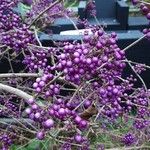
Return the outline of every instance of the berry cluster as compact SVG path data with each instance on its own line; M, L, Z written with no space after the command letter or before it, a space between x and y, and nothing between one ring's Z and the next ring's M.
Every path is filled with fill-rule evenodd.
M131 0L133 4L134 5L138 5L140 9L143 14L143 16L144 14L149 21L150 19L150 8L148 4L149 3L145 3L139 0Z
M48 24L49 24L53 23L55 19L60 17L64 15L63 14L67 11L65 10L64 9L63 4L62 6L60 2L59 4L55 5L55 7L53 7L46 12L44 17L40 19L42 20L38 21L39 22L35 24L41 26L39 27L43 26L42 27ZM26 21L27 23L31 23L34 18L41 12L51 5L51 4L56 1L53 0L40 0L36 1L36 3L33 3L32 6L31 10L28 12L26 18L27 16ZM32 2L26 2L30 4Z
M33 84L33 88L35 89L37 93L39 93L43 92L45 97L48 98L48 97L52 97L54 95L58 95L60 91L60 85L55 83L53 84L49 84L52 79L54 78L53 74L49 74L51 73L48 74L44 74L41 78L37 78L35 83Z
M149 41L150 37L150 29L145 28L144 30L143 28L143 32L145 36L146 34L146 37Z
M135 117L137 118L144 117L142 122L135 119L134 124L135 129L140 129L145 128L142 126L148 127L150 123L144 122L148 116L147 109L146 109L144 114L140 106L147 107L148 102L146 97L149 95L149 91L145 91L143 87L134 91L134 83L136 80L132 75L123 80L122 73L126 65L124 62L125 57L125 53L123 50L119 49L116 43L117 38L115 33L107 34L100 28L94 28L92 31L93 35L89 36L86 32L83 39L83 43L74 42L74 43L65 42L63 46L56 48L50 48L46 51L37 49L37 51L32 50L32 53L24 61L31 72L37 72L40 68L43 72L43 76L36 79L35 83L33 83L33 87L37 96L44 97L45 101L41 106L33 99L26 100L29 106L26 110L26 113L30 119L35 123L33 124L39 128L36 135L37 139L42 140L46 137L51 129L57 127L64 127L67 135L69 130L74 131L77 129L84 133L85 129L89 126L89 121L96 117L96 119L102 116L110 119L112 122L124 114L129 115L135 107L137 111ZM66 84L71 82L75 88L83 87L76 93L68 92L66 96L61 99L61 90L66 88L62 85L64 80ZM83 141L82 136L77 134L71 141L77 144L81 144ZM134 67L140 74L143 71L145 66L138 65ZM132 137L130 136L126 136L124 142L127 146ZM49 63L48 58L54 55L55 63L53 64ZM58 74L61 74L61 80L57 81L57 79L53 81ZM69 147L70 145L66 142L63 146ZM95 93L90 97L89 98L90 93ZM97 106L92 107L94 102ZM85 144L86 150L88 144ZM56 126L56 122L60 122ZM46 55L50 53L52 55Z
M2 32L6 31L6 32L15 28L18 28L22 26L22 24L21 17L15 13L14 14L13 7L14 7L16 3L15 0L10 1L6 0L1 0L0 3L0 32Z
M0 116L2 117L6 116L4 117L15 117L13 116L18 117L19 113L18 111L18 107L12 102L12 99L4 100L4 98L0 98L0 105L5 107L1 107L0 110Z
M43 140L45 138L47 131L49 131L53 126L54 128L54 122L57 120L61 120L63 124L60 126L64 125L66 127L64 128L73 129L75 123L78 128L83 130L84 129L88 126L87 121L83 119L79 116L77 114L74 110L70 110L66 105L64 100L59 98L53 104L49 106L47 106L47 108L40 106L36 103L34 99L31 99L27 100L27 104L28 103L30 107L28 107L25 111L27 115L28 115L30 119L37 123L41 128L39 132L37 132L37 137L39 140ZM69 120L67 119L71 119L71 123L67 121Z
M118 47L117 42L117 37L116 33L107 34L101 27L92 27L92 36L85 32L82 42L63 42L60 44L54 43L56 47L48 48L32 44L37 44L33 33L17 14L13 12L14 2L4 0L0 0L0 18L1 44L8 46L16 52L24 50L24 55L25 57L23 62L28 67L29 71L34 73L41 72L42 76L33 81L22 80L21 86L24 85L24 88L32 92L34 98L28 99L24 105L20 104L19 107L19 112L15 104L8 100L0 99L0 104L4 106L0 111L0 116L14 117L18 119L21 115L25 115L22 112L22 106L26 106L25 113L30 120L32 125L36 129L36 138L42 140L46 138L52 129L61 129L54 138L58 141L65 140L62 145L58 144L62 149L73 149L77 147L82 150L88 150L91 145L86 137L92 133L96 134L100 132L101 125L102 123L102 131L107 130L107 126L110 125L114 127L122 127L116 125L119 119L126 117L127 119L132 118L132 130L134 126L135 135L137 130L145 130L150 127L149 116L150 118L149 102L150 92L144 85L140 88L135 88L134 84L138 80L132 75L125 78L122 77L123 70L126 66L125 61L126 61L125 52ZM65 13L65 12L61 4L58 4L46 12L36 23L41 25L41 27L49 22L53 22L55 18ZM38 2L34 2L29 13L29 23L55 0L39 0ZM121 138L124 145L129 146L135 143L135 136L129 132ZM9 135L3 134L0 137L2 149L7 149L12 142ZM133 0L133 3L139 5L143 13L150 19L149 7L137 0ZM139 65L132 66L138 75L145 70L145 65L137 64ZM7 82L20 88L17 80ZM143 33L150 37L150 29L144 29ZM25 0L24 3L31 5L32 1ZM88 7L93 9L93 2ZM25 87L27 86L31 87L31 81L32 83L33 89ZM95 15L95 11L92 11L92 15ZM124 120L120 120L121 124ZM85 130L89 127L89 131Z
M136 140L134 135L130 133L128 133L125 135L124 136L122 140L125 145L129 146L133 144Z
M30 72L34 72L39 71L38 69L44 70L46 68L47 62L48 61L47 58L47 52L43 50L38 50L40 51L32 51L32 52L31 54L26 56L23 61L23 63L27 65L27 69L28 68ZM30 48L29 49L30 51Z
M133 4L133 5L137 5L140 9L143 15L146 16L147 19L150 20L150 7L148 3L145 3L139 0L131 0ZM148 39L150 38L150 33L149 29L145 29L144 28L143 33L146 34Z
M148 128L150 124L150 121L144 120L140 118L139 119L139 120L134 121L134 126L135 128L140 130L146 128L147 127Z
M27 102L28 103L30 107L26 108L25 113L26 111L26 113L29 117L29 118L35 122L36 122L37 125L40 125L41 129L42 128L44 129L38 132L37 133L37 137L40 141L41 140L45 137L44 134L45 136L45 131L48 130L50 130L54 125L54 121L50 115L48 115L48 113L45 108L41 109L43 108L37 104L34 99L31 99L27 100Z
M88 124L86 120L83 119L78 115L77 114L74 110L70 109L70 104L68 108L68 105L64 103L64 100L63 100L59 98L60 99L57 99L55 103L51 106L49 108L49 115L59 119L63 121L64 121L70 118L71 118L74 125L74 123L76 124L78 128L83 129L85 129L86 128Z
M1 36L1 43L2 45L6 45L14 50L14 51L19 52L22 50L25 50L27 48L28 44L32 44L35 43L34 35L33 34L24 23L23 27L15 29L16 30L11 30L8 32L3 33Z
M74 115L74 112L73 112L66 107L64 103L63 99L59 98L59 100L58 98L54 104L50 106L48 112L49 110L49 115L57 118L63 120L67 120L65 119L71 116L69 115Z
M124 59L125 53L118 48L116 44L116 35L113 33L110 35L105 34L101 29L99 30L93 31L94 36L85 35L84 38L84 43L82 44L77 43L73 44L66 44L64 47L64 52L59 55L58 58L58 62L57 69L64 72L66 80L73 82L76 84L80 84L83 81L89 80L95 78L101 78L105 80L108 80L114 76L120 76L122 71L125 66L125 63L124 63L120 60Z
M89 0L86 7L86 11L89 12L90 15L92 16L96 16L96 10L95 1L91 0Z
M13 145L12 144L12 140L11 135L4 133L5 134L0 134L0 142L1 140L0 145L0 149L3 150L9 150L9 146Z
M144 71L146 70L145 65L143 64L136 64L134 67L134 71L135 69L137 73L140 74Z
M118 117L122 113L123 109L121 105L121 100L122 90L124 93L124 91L123 87L119 86L112 85L108 85L108 86L101 88L100 87L99 93L100 103L103 105L104 109L102 110L102 114L103 113L108 116L114 118Z
M80 150L89 150L89 143L88 139L80 134L78 134L74 135L71 139L69 139L66 141L65 142L63 145L62 143L61 150L65 150L63 149L68 150L75 148L75 145L71 144L72 143L81 145L80 146Z

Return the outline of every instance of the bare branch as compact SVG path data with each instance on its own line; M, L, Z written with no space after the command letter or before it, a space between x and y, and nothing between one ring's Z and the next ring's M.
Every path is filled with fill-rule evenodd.
M13 87L0 83L0 90L2 91L3 90L10 93L14 94L20 97L21 98L25 99L26 100L33 98L34 97L30 95L23 91Z
M138 2L148 5L150 5L150 3L142 0L141 0Z
M130 45L123 49L125 51L129 49L130 48L135 45L146 37L146 35L143 36L135 41L136 42L131 43Z
M5 74L0 74L0 78L9 78L22 77L40 77L41 75L37 73L3 73Z

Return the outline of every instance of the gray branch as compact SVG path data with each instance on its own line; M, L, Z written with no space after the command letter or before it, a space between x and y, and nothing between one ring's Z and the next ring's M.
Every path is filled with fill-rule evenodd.
M23 91L13 87L0 83L0 91L4 91L8 92L12 94L14 94L20 97L21 98L25 99L26 100L31 99L29 98L33 98L34 97L30 95Z
M9 78L22 77L40 77L41 75L37 73L3 73L5 74L0 74L0 78L8 78L11 77Z

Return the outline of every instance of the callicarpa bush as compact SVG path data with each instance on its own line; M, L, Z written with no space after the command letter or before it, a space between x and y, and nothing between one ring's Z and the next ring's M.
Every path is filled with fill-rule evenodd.
M44 47L38 38L38 34L47 24L51 23L57 18L63 16L67 18L72 13L65 9L61 0L38 0L32 1L0 0L0 50L1 62L6 62L10 68L7 72L0 74L0 150L6 150L10 149L31 150L40 149L47 150L59 149L62 150L82 150L123 149L150 149L149 140L150 142L150 92L140 74L147 69L150 69L147 65L131 61L126 58L125 51L145 38L150 39L150 34L149 29L144 29L142 37L124 49L120 49L117 44L117 34L113 32L108 35L101 26L88 26L86 21L86 27L90 27L92 34L84 33L82 41L66 41L54 42L52 46ZM149 20L149 3L142 1L131 1L138 6ZM127 65L133 70L133 74L123 78L122 74ZM15 10L22 4L26 8L23 13ZM138 80L142 83L140 87L135 86Z

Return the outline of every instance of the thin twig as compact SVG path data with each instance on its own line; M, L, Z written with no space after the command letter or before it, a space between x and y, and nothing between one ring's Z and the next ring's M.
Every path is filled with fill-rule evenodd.
M36 28L34 28L35 37L40 47L42 47L42 43L40 41L38 37L38 34Z
M76 24L75 23L69 16L65 15L65 16L73 25L76 30L79 30Z
M143 36L135 41L136 42L131 43L130 45L123 49L125 51L132 47L142 40L147 36L145 35Z
M11 61L9 54L9 52L7 53L8 55L8 61L10 66L11 72L15 73L14 72L14 71Z
M146 85L144 81L141 77L135 70L133 66L132 66L130 62L128 62L127 58L126 60L128 64L136 75L140 80L141 81L143 85L145 90L147 91L148 90Z
M95 93L95 91L93 92L86 97L75 109L74 107L74 112L76 110L88 99Z
M98 118L103 109L104 109L105 105L99 110L99 111L94 120L95 123Z
M8 119L10 118L7 119L7 118L4 119L0 119L0 124L4 124L6 126L10 126L11 123L11 126L15 128L15 129L31 132L29 133L34 133L35 135L36 132L32 130L28 130L17 125L19 124L15 123L17 122L12 119ZM15 124L16 124L16 125L15 126Z
M0 56L4 54L10 50L8 47L6 50L0 53ZM0 48L1 48L1 47L0 46Z
M7 47L7 45L0 45L0 48Z
M71 103L72 101L80 90L83 86L82 87L82 83L76 90L73 95L70 99L68 103Z
M69 85L75 88L77 88L79 87L75 84L69 81L67 81L63 78L61 77L57 79L59 80L58 81L62 82L67 85Z
M138 64L144 65L142 66L148 69L150 69L150 66L146 65L142 63L136 62L129 60L125 61L127 60L122 60L125 62L130 62L131 64L140 65Z
M31 140L31 139L24 137L26 136L21 136L16 134L15 136L25 139L29 141ZM1 131L11 133L9 134L14 134L14 132L12 131L7 130L7 131L1 128L0 129Z
M28 46L29 48L29 46L33 47L42 48L45 50L49 50L49 47L40 46L29 43ZM33 49L36 51L39 51L35 49Z
M150 5L150 3L148 2L146 2L142 0L143 1L138 1L141 3L148 5Z

